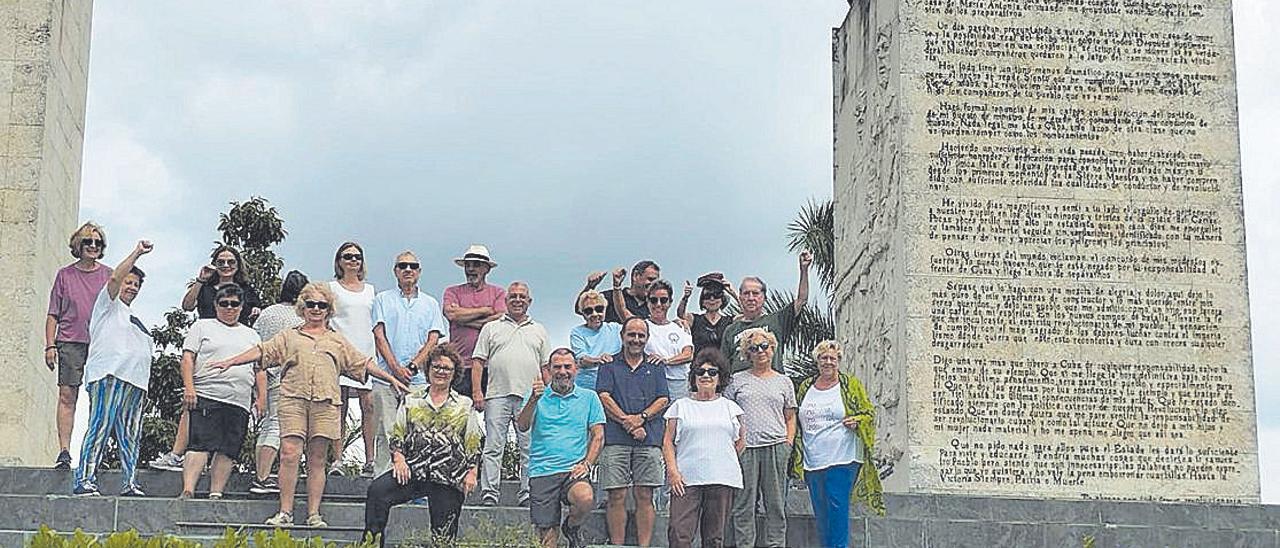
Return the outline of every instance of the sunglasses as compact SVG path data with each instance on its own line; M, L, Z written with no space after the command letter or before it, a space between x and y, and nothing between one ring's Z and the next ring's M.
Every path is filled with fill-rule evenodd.
M647 301L651 304L667 304L671 303L672 299L668 297L649 297Z
M582 315L586 315L594 313L602 314L606 312L606 307L602 305L599 305L591 307L583 307L581 313Z
M80 240L80 244L82 247L93 246L99 248L105 247L105 243L103 239L87 238L83 238Z
M760 344L751 345L746 348L750 352L763 352L772 347L769 343L758 343Z
M225 266L236 266L239 262L235 259L220 259L214 261L213 265L218 267Z
M349 261L363 261L363 254L348 253L341 255L341 259Z
M224 308L236 308L241 306L241 301L222 300L217 302L217 306Z
M403 270L418 270L420 267L420 263L414 262L399 262L394 266L398 269Z
M721 374L718 368L700 368L696 370L697 376L704 377L717 377Z
M330 306L328 302L324 301L316 301L308 300L304 302L305 308L313 308L321 310L327 310Z
M723 294L713 294L703 293L700 297L700 301L705 301L719 299L723 298Z

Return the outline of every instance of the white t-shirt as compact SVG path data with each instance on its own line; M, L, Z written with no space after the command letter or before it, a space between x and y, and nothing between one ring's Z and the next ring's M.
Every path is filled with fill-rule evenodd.
M330 327L342 335L358 350L366 356L377 356L372 329L372 306L377 292L372 284L365 283L361 292L352 292L343 287L339 281L329 281L329 286L336 296L335 312L329 321ZM361 388L367 390L373 386L368 378L363 384L341 375L338 382L342 386Z
M194 384L198 396L204 398L240 407L247 411L250 409L254 380L254 368L250 365L241 365L222 370L207 367L209 362L233 357L260 343L261 339L255 330L239 323L229 326L214 318L198 320L192 325L183 343L183 351L195 353Z
M804 445L804 470L819 470L833 466L844 465L853 462L862 462L862 444L855 431L841 424L846 414L839 384L823 390L812 387L807 391L799 410L799 419Z
M678 421L674 442L678 469L682 475L686 485L724 485L739 489L743 487L742 473L734 445L739 435L743 410L735 403L722 396L710 401L700 401L689 398L678 399L666 411L666 418Z
M109 375L144 390L148 390L153 348L153 340L141 322L133 316L130 306L125 304L118 298L112 299L105 285L98 294L91 313L89 325L90 344L84 370L84 384L102 379Z
M678 355L687 347L693 347L691 335L675 322L671 322L661 325L656 324L646 319L649 331L649 337L645 349L645 353L663 358L668 358ZM665 367L668 383L677 382L682 383L681 386L687 385L690 364L687 362L679 365L669 365Z

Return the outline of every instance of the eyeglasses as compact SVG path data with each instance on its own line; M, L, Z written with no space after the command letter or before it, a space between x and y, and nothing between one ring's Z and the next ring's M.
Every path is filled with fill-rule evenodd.
M593 307L583 307L581 313L583 315L587 315L593 313L602 314L606 312L606 307L602 305L598 305Z
M321 310L327 310L330 306L328 302L324 301L316 301L308 300L304 302L305 308L313 308Z
M219 267L224 266L236 266L239 262L235 259L220 259L214 261L214 265Z
M673 300L668 297L649 297L647 301L651 304L668 304Z
M87 238L82 238L80 241L80 246L82 247L93 246L99 248L105 247L105 243L103 239Z
M240 307L241 303L240 301L226 300L222 300L217 302L218 307L226 308L230 309Z
M751 345L746 348L750 352L754 352L761 353L771 348L772 345L768 343L758 343L760 344Z
M412 270L417 271L420 267L420 263L414 262L398 262L395 266L396 269L405 270Z
M432 365L430 368L432 371L437 372L452 373L455 369L452 367L440 366L436 365Z
M362 261L363 259L362 254L351 253L341 254L341 259L349 261Z
M700 368L696 370L697 376L704 377L716 377L720 375L720 372L718 368Z

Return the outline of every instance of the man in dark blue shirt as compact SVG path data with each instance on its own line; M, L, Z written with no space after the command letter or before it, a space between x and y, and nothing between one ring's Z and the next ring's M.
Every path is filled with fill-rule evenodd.
M611 543L624 544L627 519L625 503L629 488L634 491L638 545L649 546L652 537L655 519L652 491L663 484L665 470L661 450L665 427L662 413L669 401L668 386L662 364L648 359L644 352L648 337L648 325L642 318L632 317L623 324L623 352L611 362L600 366L596 389L608 419L605 428L605 445L600 458L600 483L607 493L606 517Z

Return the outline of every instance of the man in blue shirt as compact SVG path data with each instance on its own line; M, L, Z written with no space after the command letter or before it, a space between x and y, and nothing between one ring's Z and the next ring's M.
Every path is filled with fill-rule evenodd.
M600 368L596 389L609 420L605 427L605 444L600 461L600 482L608 494L606 518L611 544L624 544L627 520L626 499L629 490L634 490L637 537L639 546L649 546L652 537L655 519L652 491L663 484L665 468L661 449L665 428L662 412L670 400L664 364L648 359L644 351L648 338L648 325L643 318L631 317L622 325L623 352Z
M580 531L582 521L594 505L593 489L589 479L590 468L595 464L603 444L605 414L596 392L576 386L574 381L577 373L576 357L568 348L559 348L551 352L549 362L533 380L533 389L517 418L517 428L523 432L532 430L528 469L530 494L530 515L545 547L555 548L562 528L570 548L584 546ZM562 524L560 520L562 504L569 505L569 511ZM544 385L543 376L550 376L551 387Z
M427 358L441 339L447 339L449 332L439 301L419 290L420 264L413 251L404 251L397 256L393 266L398 288L378 292L372 304L371 315L378 366L412 387L419 387L427 384L424 370ZM395 421L400 397L391 386L374 378L372 394L378 415L378 428L375 434L375 457L374 476L380 476L392 467L387 438Z

